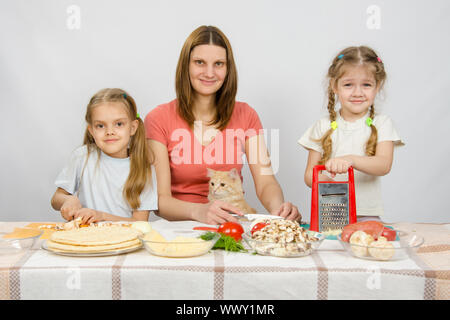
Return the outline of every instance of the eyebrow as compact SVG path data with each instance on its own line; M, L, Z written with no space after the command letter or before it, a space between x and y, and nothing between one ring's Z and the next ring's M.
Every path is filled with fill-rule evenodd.
M353 81L356 79L352 78L343 78L340 80L345 81ZM375 80L369 79L362 79L363 82L376 82Z
M128 120L129 119L125 117L123 118L119 118L112 121L113 122ZM93 122L97 122L104 123L108 121L106 121L100 120L94 119L93 118Z
M203 58L195 56L190 57L194 60L204 60ZM220 58L215 61L219 61L226 62L226 58Z

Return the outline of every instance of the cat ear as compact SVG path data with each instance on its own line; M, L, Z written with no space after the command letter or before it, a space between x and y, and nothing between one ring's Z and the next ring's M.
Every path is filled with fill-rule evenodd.
M239 174L236 168L234 168L229 171L229 176L234 179L238 179L239 178Z
M211 178L214 174L215 172L213 169L207 168L206 167L207 171L207 177Z

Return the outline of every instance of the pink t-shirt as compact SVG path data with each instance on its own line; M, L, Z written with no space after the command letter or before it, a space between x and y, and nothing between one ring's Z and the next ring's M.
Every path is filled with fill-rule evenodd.
M180 200L198 203L206 203L209 190L207 172L207 168L220 171L230 171L233 167L237 169L242 178L241 171L243 164L243 155L245 155L245 141L250 137L263 133L261 123L256 111L247 104L242 102L236 102L231 118L226 128L216 134L212 141L205 146L198 140L193 131L177 112L177 99L168 103L159 105L146 115L145 119L146 137L160 142L166 146L168 150L171 173L171 186L172 196Z

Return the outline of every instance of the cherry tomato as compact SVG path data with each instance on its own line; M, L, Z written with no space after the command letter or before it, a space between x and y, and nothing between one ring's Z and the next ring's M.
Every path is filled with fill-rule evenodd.
M386 237L388 241L395 241L396 237L396 231L390 228L384 227L383 231L382 232L381 236Z
M251 231L251 235L252 234L257 231L260 230L266 226L268 225L266 223L260 222L261 223L256 223L253 227Z
M226 222L219 226L218 231L219 233L227 235L232 237L237 241L241 239L241 236L244 231L243 227L240 224L232 222Z

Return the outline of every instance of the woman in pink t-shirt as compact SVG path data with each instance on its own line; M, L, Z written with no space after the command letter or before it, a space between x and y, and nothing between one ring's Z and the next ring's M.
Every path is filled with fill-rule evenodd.
M227 172L235 167L241 178L242 156L246 155L255 184L256 193L262 204L271 214L280 216L293 220L299 220L301 216L297 207L284 200L282 191L272 171L263 137L262 126L257 113L246 103L235 101L237 89L237 74L231 47L227 38L218 28L210 26L202 26L191 32L182 49L176 71L176 85L177 99L157 107L146 116L145 121L146 132L150 150L154 153L159 197L159 215L169 220L195 220L210 224L218 224L228 221L237 221L229 212L241 214L238 209L222 201L208 202L208 183L207 168Z

